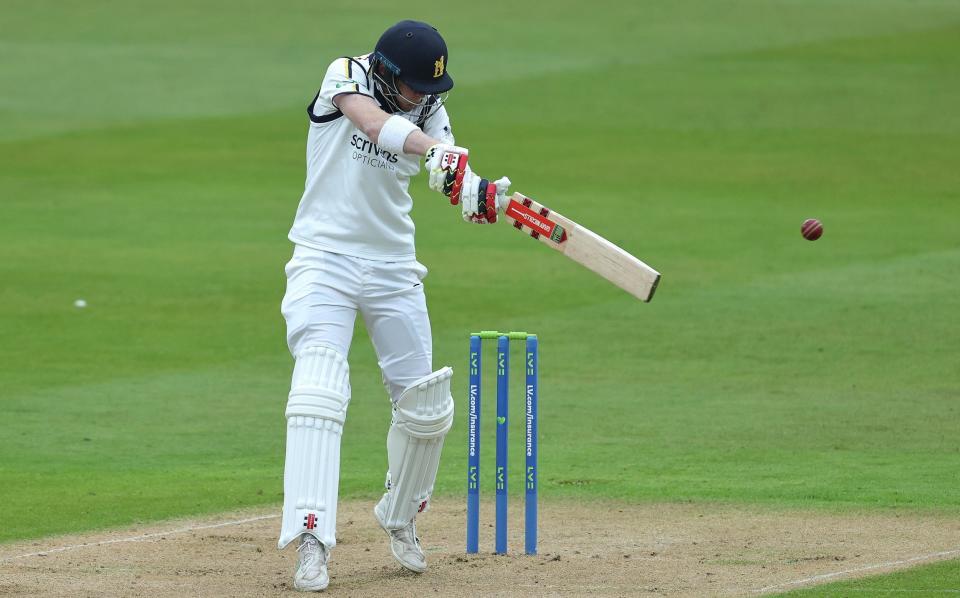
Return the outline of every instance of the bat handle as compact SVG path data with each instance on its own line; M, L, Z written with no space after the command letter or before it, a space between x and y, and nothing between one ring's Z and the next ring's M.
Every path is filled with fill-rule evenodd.
M511 197L507 195L507 192L511 183L510 179L505 176L493 182L497 188L497 193L496 197L497 207L500 212L505 211Z

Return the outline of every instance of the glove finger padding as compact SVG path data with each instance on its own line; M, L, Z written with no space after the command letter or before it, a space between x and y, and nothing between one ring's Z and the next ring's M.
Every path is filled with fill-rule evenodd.
M436 144L425 153L425 162L426 168L429 172L429 185L431 189L440 192L449 197L452 205L456 205L460 202L462 181L467 171L467 165L469 152L466 148L445 144Z
M455 169L454 181L449 194L451 205L457 205L460 200L462 192L463 180L466 172L467 162L467 155L461 155L457 161L457 165Z
M451 205L457 205L463 197L462 189L465 176L465 172L459 170L446 173L443 185L443 194L449 197ZM466 172L469 172L468 167Z
M481 178L478 187L477 196L478 200L477 211L477 215L487 221L487 205L486 200L487 190L489 186L489 180Z
M485 197L485 191L488 185L488 181L480 177L474 173L468 168L463 179L461 195L462 203L462 216L465 221L480 224L486 223L487 219L479 213L481 206L481 196Z
M489 223L494 223L497 221L497 202L498 186L495 184L487 184L485 191L485 200L483 213Z
M510 180L506 176L492 182L473 173L468 167L465 175L461 193L462 201L462 216L465 221L479 224L494 223L498 220L498 212L506 203L505 195L510 184Z
M428 171L429 176L428 185L430 189L443 193L445 182L448 174L442 170L438 169Z

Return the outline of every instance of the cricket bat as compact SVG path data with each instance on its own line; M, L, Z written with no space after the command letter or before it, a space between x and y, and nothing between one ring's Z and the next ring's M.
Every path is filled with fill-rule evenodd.
M513 226L563 254L645 302L650 302L660 280L660 273L618 246L562 215L519 193L514 193L509 199L503 214Z

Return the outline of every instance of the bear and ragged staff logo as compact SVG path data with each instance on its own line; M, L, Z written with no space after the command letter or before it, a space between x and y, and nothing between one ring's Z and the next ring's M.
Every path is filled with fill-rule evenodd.
M443 76L444 72L444 56L441 56L435 63L435 69L433 77L436 78Z

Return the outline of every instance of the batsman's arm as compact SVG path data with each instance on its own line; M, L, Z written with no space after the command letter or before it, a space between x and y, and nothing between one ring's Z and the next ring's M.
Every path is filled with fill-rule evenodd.
M465 148L452 145L452 134L448 139L442 140L426 134L414 124L400 116L386 114L370 96L356 93L345 93L334 97L333 102L342 113L373 142L386 151L420 155L425 156L425 167L429 174L429 187L448 197L453 205L460 203L462 189L468 190L462 209L463 219L476 223L496 222L497 202L505 193L510 181L504 177L496 181L489 181L473 173L467 165L470 152Z
M373 142L391 151L395 151L395 147L401 147L403 153L424 155L428 149L441 141L426 134L413 124L398 116L393 116L382 110L371 97L361 94L351 93L336 96L333 101L339 110ZM409 123L408 127L399 121ZM380 138L390 136L390 140Z
M467 172L466 167L469 151L428 135L410 121L400 116L386 114L371 97L361 94L347 93L333 97L333 101L341 112L372 141L382 149L395 153L404 153L424 156L426 168L429 174L429 184L430 188L450 198L452 205L459 203L463 177Z

